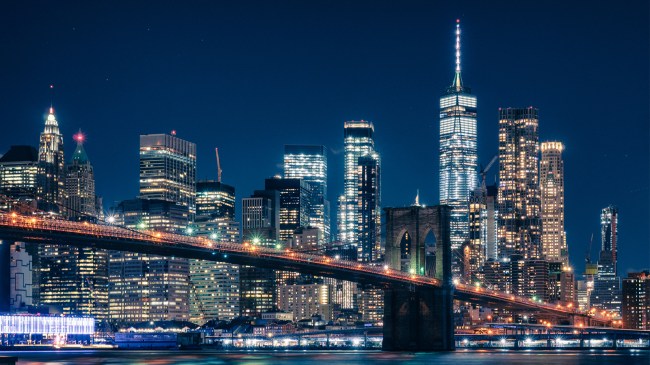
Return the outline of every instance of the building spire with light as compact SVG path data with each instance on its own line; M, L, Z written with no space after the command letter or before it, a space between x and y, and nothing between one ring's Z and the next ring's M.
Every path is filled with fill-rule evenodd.
M455 75L452 86L457 91L461 91L463 88L461 76L461 64L460 55L461 57L460 48L460 36L461 32L460 27L460 19L457 19L456 24L456 33L455 54L456 60Z

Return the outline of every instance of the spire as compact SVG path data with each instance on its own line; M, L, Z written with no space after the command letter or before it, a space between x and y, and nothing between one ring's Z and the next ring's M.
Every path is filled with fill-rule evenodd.
M419 189L417 189L416 192L415 201L412 206L416 206L419 207L423 205L420 205L419 198Z
M460 33L461 35L460 26L460 19L457 19L456 24L456 33L455 54L456 60L455 75L452 86L457 91L461 91L463 88L461 76L460 45Z
M72 137L77 142L77 146L73 154L72 161L75 164L85 164L89 162L87 155L83 146L83 143L85 139L85 136L79 128L79 132Z

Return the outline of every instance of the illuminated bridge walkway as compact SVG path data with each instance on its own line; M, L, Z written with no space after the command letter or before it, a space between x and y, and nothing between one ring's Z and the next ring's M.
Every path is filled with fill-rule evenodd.
M25 216L14 213L0 213L0 239L6 242L19 241L46 244L65 244L84 247L95 247L101 249L124 251L207 260L265 268L292 271L375 285L388 289L397 287L424 293L446 287L439 279L396 271L384 266L378 266L351 261L339 260L326 256L301 253L252 245L247 243L241 244L222 243L202 237L187 236L148 230L136 231L116 226L83 222L74 222L47 218L46 216ZM457 284L452 290L454 299L503 309L526 311L551 318L567 318L573 323L583 323L587 325L606 325L610 320L606 315L599 313L580 313L574 308L543 303L526 298L487 289ZM435 296L425 300L437 300Z

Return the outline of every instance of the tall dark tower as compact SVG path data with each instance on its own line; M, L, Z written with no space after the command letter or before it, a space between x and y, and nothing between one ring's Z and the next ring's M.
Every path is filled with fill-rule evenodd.
M64 180L64 151L63 138L61 133L55 116L53 107L50 107L48 115L46 119L44 131L40 135L37 182L38 208L43 210L50 211L59 212L59 207L63 204Z

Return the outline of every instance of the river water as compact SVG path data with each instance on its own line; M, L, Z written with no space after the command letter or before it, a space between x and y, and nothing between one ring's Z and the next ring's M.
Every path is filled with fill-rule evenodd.
M476 364L497 365L522 364L531 365L575 365L580 364L589 365L610 364L633 365L639 364L650 365L650 350L590 351L492 351L463 350L446 353L392 353L377 351L257 351L253 352L179 351L91 351L63 351L5 352L0 354L18 357L18 365L42 365L46 364L59 365L77 364L92 365L126 364L141 365L147 364L160 365L217 364L237 364L262 365L289 364L293 365L312 364L328 365L341 364L347 365L362 364L384 364L388 365L409 364L460 365L472 365Z

